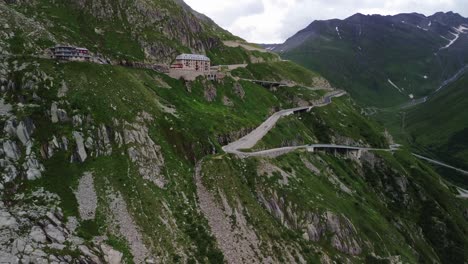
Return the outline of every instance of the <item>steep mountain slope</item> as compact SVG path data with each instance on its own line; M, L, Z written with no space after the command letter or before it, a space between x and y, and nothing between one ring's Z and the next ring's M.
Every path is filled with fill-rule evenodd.
M404 129L408 135L410 141L421 148L425 152L432 153L440 159L463 168L468 168L467 164L468 144L466 140L468 137L468 118L466 110L468 103L468 75L466 74L458 80L431 98L427 102L407 111L405 118L405 122ZM462 175L460 180L464 180L464 186L468 185L468 181Z
M457 14L450 13L437 13L428 17L416 13L391 16L367 15L357 14L344 20L315 21L282 44L278 45L263 45L268 49L278 52L283 58L292 60L308 68L318 72L330 80L337 86L347 89L359 102L369 106L385 107L397 105L409 101L411 97L419 98L437 89L444 81L452 76L468 63L468 51L465 47L468 43L468 19L464 18Z
M57 1L41 0L39 1L13 1L1 2L2 23L5 42L0 45L4 53L17 53L21 50L25 54L41 54L43 50L56 43L67 43L87 47L92 51L115 60L145 61L163 63L168 63L177 55L183 52L193 52L204 53L209 49L222 46L222 40L238 38L217 26L213 21L195 12L182 1L164 0L158 1L148 0L128 1L124 0L116 1L95 0L89 1Z
M44 258L93 261L110 257L104 249L108 245L124 254L125 261L139 263L145 259L163 263L194 260L218 263L224 258L227 262L271 260L275 262L332 261L371 262L381 259L416 263L418 259L446 263L460 263L466 241L467 226L461 215L461 204L432 170L403 151L394 156L384 153L369 153L359 158L345 155L294 153L276 159L258 158L243 160L231 155L219 154L225 141L235 139L263 121L273 108L297 106L296 98L306 92L293 88L279 93L271 92L260 86L228 79L221 83L211 83L201 80L187 84L151 71L82 63L57 64L47 60L24 60L10 59L2 64L3 79L2 122L4 126L2 188L2 216L8 220L2 228L14 232L2 237L1 248L25 260ZM336 108L333 104L313 113L325 133L332 135L342 143L376 144L374 138L384 141L378 131L355 135L343 127L331 125L340 116L355 116L354 125L359 126L370 121L359 120L359 111L343 99ZM31 246L35 251L31 253L22 249L24 244ZM25 199L39 201L28 207L24 203ZM308 90L313 104L316 91ZM304 125L309 126L310 117L305 114ZM230 237L227 247L222 237ZM196 160L203 160L199 167L195 167ZM445 242L438 244L442 235Z
M216 82L200 77L194 81L177 80L152 70L79 62L62 62L31 56L42 47L36 37L55 38L70 36L79 24L56 21L43 28L36 23L66 17L68 9L57 9L55 15L43 14L43 18L27 17L18 12L36 12L62 2L27 1L19 6L0 5L1 11L11 17L2 33L8 35L0 63L0 239L0 262L13 263L271 263L463 263L468 234L466 201L455 196L459 193L422 161L417 160L405 149L394 151L365 151L361 154L323 151L314 153L299 150L276 158L261 157L244 159L223 152L223 146L247 134L278 110L307 105L318 105L332 88L320 75L289 62L268 62L252 64ZM259 148L270 148L285 143L275 138L284 133L286 142L295 132L311 139L303 142L291 140L292 144L315 142L353 144L386 148L389 143L382 127L361 115L361 109L348 97L340 97L309 112L295 113L271 131L273 139L266 138ZM257 55L240 48L230 49L220 46L205 50L214 61L242 63ZM286 82L292 86L269 89L238 77ZM109 47L106 54L115 59L128 57L120 44ZM103 53L103 39L84 39ZM93 21L94 13L82 13L81 21ZM114 2L100 2L106 10L112 10ZM17 32L24 32L18 40L23 45L14 45ZM36 10L23 10L23 4L36 6ZM195 43L207 36L193 34ZM161 6L166 1L150 1ZM129 6L125 13L137 12ZM82 41L73 36L73 43ZM94 0L79 3L99 3Z

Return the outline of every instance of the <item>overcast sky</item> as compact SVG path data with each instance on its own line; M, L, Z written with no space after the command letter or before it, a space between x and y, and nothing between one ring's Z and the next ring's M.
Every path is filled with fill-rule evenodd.
M430 15L438 11L454 11L468 18L468 0L185 0L192 8L212 18L217 24L235 34L251 42L260 43L281 43L298 31L304 28L314 20L319 20L337 18L345 18L359 12L365 14L381 14L385 15L406 12L416 12Z

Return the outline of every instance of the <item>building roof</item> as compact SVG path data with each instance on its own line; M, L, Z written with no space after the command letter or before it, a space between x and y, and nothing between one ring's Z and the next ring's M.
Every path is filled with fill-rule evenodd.
M77 47L69 45L57 45L51 48L52 49L69 49L84 50L88 50L87 48L79 47Z
M178 56L177 55L176 60L191 60L206 61L210 61L210 60L207 56L203 55L195 54L182 54Z

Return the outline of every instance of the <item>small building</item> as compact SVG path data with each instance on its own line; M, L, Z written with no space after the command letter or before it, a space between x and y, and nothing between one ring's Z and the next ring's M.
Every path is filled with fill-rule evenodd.
M198 76L206 76L210 80L216 80L221 79L216 70L212 70L211 64L211 60L207 56L203 55L195 54L182 54L177 56L174 62L170 67L169 75L173 78L178 79L182 78L186 80L191 81L195 80Z
M211 61L208 57L204 55L194 54L182 54L178 56L177 56L174 63L171 66L171 68L176 69L186 70L190 70L198 72L203 72L205 73L210 71Z
M76 47L72 46L58 45L57 46L50 48L52 55L53 58L61 60L78 61L90 61L92 57L91 56L89 50L85 48Z

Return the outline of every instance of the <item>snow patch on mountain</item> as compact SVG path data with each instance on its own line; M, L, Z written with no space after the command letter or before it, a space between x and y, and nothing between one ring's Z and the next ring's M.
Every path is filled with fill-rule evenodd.
M400 93L403 93L403 89L399 87L389 79L388 78L388 83L398 90Z
M334 28L336 29L337 35L338 35L340 39L342 39L339 29L339 27Z
M424 28L418 25L416 27L419 29L426 31L430 30L428 28Z
M446 46L445 46L439 49L441 50L446 49L453 45L459 38L461 34L463 34L468 33L468 27L465 26L465 25L461 25L457 28L454 27L453 30L456 32L448 32L453 35L454 35L454 39L450 40L444 37L443 38L450 41L449 42Z

